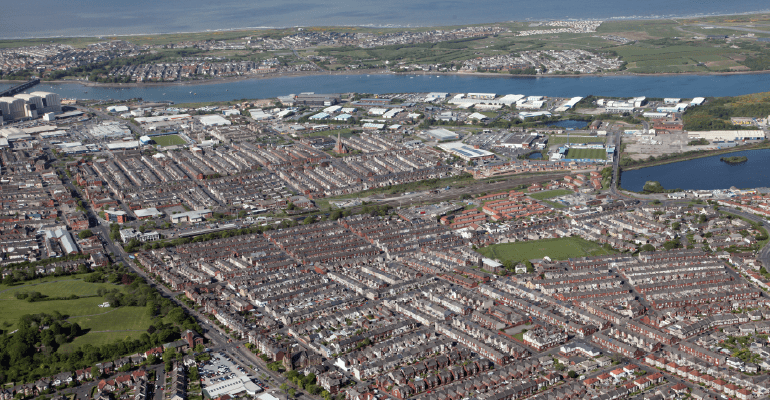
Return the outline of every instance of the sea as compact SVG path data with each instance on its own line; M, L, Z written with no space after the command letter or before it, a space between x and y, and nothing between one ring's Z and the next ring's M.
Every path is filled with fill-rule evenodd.
M135 35L216 30L310 26L348 26L393 27L441 26L529 20L533 21L589 19L609 20L618 19L649 19L750 13L770 10L767 0L681 0L673 2L665 0L627 1L583 0L578 1L486 0L471 1L455 0L334 0L295 0L277 1L255 0L166 0L162 1L148 0L125 1L121 0L37 0L32 3L21 1L4 1L0 15L0 39L44 37Z
M91 87L76 83L42 83L26 91L48 91L57 93L64 98L108 100L122 100L140 98L146 101L172 101L176 103L227 101L243 99L268 98L305 92L326 93L346 93L351 92L376 94L418 92L478 93L515 94L566 97L594 95L599 96L630 97L640 96L655 97L677 97L682 98L741 95L770 90L770 74L707 75L599 76L567 77L514 77L509 75L493 76L372 74L342 75L320 75L243 80L231 82L188 85L109 87ZM0 83L0 90L12 86L8 83Z

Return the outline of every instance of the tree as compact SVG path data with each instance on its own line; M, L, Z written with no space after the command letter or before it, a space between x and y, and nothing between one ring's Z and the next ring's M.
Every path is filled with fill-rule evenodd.
M681 247L681 244L678 239L674 239L664 243L663 246L666 250L671 250L675 248Z
M655 247L649 243L644 245L640 248L640 251L651 252L651 251L655 251Z
M568 376L573 379L577 378L578 376L578 374L573 370L572 370L568 372Z
M75 337L76 337L80 335L82 331L81 327L77 323L73 323L70 327L70 336Z
M315 217L311 216L307 216L303 221L303 225L307 225L311 224L315 222Z
M648 193L661 193L665 191L663 187L659 182L655 181L647 181L644 186L643 188L643 192Z
M91 230L87 229L78 233L78 237L81 239L85 239L90 237L94 235Z

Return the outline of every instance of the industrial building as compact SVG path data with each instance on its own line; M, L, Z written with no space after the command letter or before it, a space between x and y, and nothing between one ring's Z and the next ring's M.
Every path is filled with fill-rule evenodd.
M294 98L294 105L321 106L332 106L339 103L340 99L339 95L335 94L321 94L307 93L302 93Z
M433 130L426 131L426 134L432 138L438 141L442 141L457 140L460 138L458 134L449 130L443 128L431 129Z
M527 118L543 116L549 117L553 115L550 112L546 111L537 111L535 112L520 112L518 115L519 118L523 120Z
M230 121L219 115L206 115L198 117L198 118L203 125L207 127L212 126L220 126L231 125Z
M127 150L138 149L140 145L140 141L136 140L132 140L128 141L119 141L108 143L106 145L109 150Z
M511 132L501 139L499 144L495 144L497 146L509 148L530 148L532 144L539 136L535 134L526 134L514 132Z
M322 120L327 119L331 116L328 113L324 112L320 112L320 113L313 115L308 118L311 120Z
M101 124L93 126L89 129L89 134L93 137L97 139L102 139L110 137L116 137L131 136L131 132L128 127L117 122L109 121L111 122L104 122Z
M441 149L449 153L457 156L466 161L493 159L496 157L494 153L481 149L477 149L460 142L453 142L438 145Z
M31 119L37 118L52 112L59 115L62 111L60 98L58 94L46 92L34 92L29 94L18 94L13 97L0 97L0 122L17 120L26 118Z
M698 139L700 138L715 142L727 142L747 140L765 140L765 133L761 130L717 130L715 131L689 131L687 136L691 139Z
M556 109L556 111L561 112L563 112L573 108L573 107L584 98L581 97L574 97L564 102L561 106Z

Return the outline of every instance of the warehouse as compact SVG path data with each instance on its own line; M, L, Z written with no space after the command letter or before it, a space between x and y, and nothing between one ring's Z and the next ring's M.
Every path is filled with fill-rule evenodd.
M493 159L496 157L495 154L485 150L475 148L459 142L451 142L453 143L440 144L439 147L443 150L449 153L457 156L466 161Z
M339 95L335 94L322 94L306 93L302 93L294 98L293 104L312 106L332 106L338 104L340 100Z
M467 97L473 99L478 99L491 100L495 98L497 94L493 93L468 93Z
M480 122L485 122L489 120L489 117L483 114L476 112L475 112L468 116L469 121L470 120L476 120Z
M119 141L108 143L106 145L109 150L128 150L135 149L139 148L140 144L139 140L133 140L129 141Z
M104 123L94 126L89 129L89 134L93 137L99 139L103 139L109 137L117 137L130 136L132 131L126 126L121 125L117 122L104 122Z
M581 97L574 97L564 102L561 106L556 109L556 111L561 112L563 112L573 108L579 102L584 98Z
M330 116L330 115L324 112L322 112L309 117L310 120L324 120L329 118Z
M212 126L220 126L231 125L230 121L219 115L208 115L199 117L198 118L203 125L207 127Z
M700 138L716 142L727 142L749 140L765 140L765 132L761 130L719 130L717 131L689 131L687 136L691 139L696 139Z
M532 144L539 136L535 134L526 134L514 132L511 132L504 137L497 146L511 148L530 148Z
M518 115L519 118L523 120L527 118L544 116L549 118L552 114L550 112L546 111L538 111L536 112L520 112Z
M426 132L426 134L437 141L441 141L456 140L460 138L458 134L449 130L442 128L436 128L438 129L433 129Z
M201 210L196 210L182 213L172 214L171 217L171 222L175 224L185 222L198 222L202 221L206 218L210 218L212 215L212 211L208 209L203 209Z

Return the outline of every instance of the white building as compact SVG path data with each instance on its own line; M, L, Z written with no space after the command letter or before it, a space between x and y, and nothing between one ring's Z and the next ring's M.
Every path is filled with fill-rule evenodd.
M765 139L765 133L761 130L718 130L716 131L689 131L687 136L691 139L696 139L700 138L712 141L728 141L755 140L761 140Z
M206 115L198 117L198 118L201 123L206 127L213 126L222 126L231 125L231 122L220 115Z
M459 139L459 135L456 133L446 129L442 128L438 128L430 130L425 133L432 138L438 141L442 141L455 140Z
M492 159L496 157L494 153L481 149L477 149L462 143L463 142L452 142L450 143L439 144L438 147L449 153L457 156L464 160L469 161L483 159Z

